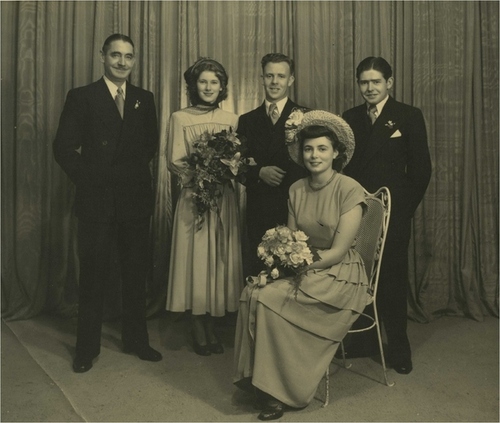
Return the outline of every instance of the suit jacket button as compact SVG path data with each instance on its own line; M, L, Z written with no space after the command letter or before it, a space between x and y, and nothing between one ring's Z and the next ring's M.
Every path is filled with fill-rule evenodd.
M103 142L102 140L102 145L105 146L109 143L107 142L109 141L105 140Z

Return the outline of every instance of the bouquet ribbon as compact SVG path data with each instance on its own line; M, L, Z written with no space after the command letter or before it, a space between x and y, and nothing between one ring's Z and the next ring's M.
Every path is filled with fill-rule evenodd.
M250 335L253 341L255 341L256 312L258 299L260 288L266 285L267 283L268 276L266 271L261 271L257 277L251 276L247 277L246 281L249 295L248 315L249 329Z

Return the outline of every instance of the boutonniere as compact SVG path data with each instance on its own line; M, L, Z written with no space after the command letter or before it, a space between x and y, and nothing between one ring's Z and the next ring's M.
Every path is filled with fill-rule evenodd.
M140 107L140 102L141 101L137 100L136 101L134 108L137 109Z
M387 127L391 129L395 126L395 122L394 122L391 120L390 120L384 125Z
M298 108L293 108L291 113L288 118L285 124L285 140L286 144L291 144L296 141L296 137L298 130L298 128L301 123L305 113L308 109Z

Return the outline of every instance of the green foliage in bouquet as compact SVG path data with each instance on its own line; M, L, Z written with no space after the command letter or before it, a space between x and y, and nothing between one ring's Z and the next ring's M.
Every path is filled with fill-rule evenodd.
M212 211L220 214L220 200L223 194L224 185L234 189L232 181L243 183L245 179L245 174L249 167L256 165L254 159L246 157L247 149L245 138L231 130L224 130L217 133L210 133L206 130L193 144L194 151L188 158L187 162L189 166L188 171L193 172L193 199L197 212L196 224L198 231L202 226L207 212Z

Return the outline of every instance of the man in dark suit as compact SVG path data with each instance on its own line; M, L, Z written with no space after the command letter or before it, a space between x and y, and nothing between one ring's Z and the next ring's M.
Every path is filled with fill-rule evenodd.
M154 203L149 163L156 151L158 143L157 120L153 94L129 83L127 79L135 63L134 44L129 37L115 33L106 40L100 53L104 69L104 77L90 85L70 90L60 118L59 127L53 145L55 159L76 186L75 213L78 218L78 231L80 270L76 353L72 369L79 374L92 368L92 360L99 355L105 286L108 282L112 248L117 245L120 259L122 284L122 339L124 351L136 354L143 360L158 361L162 359L161 354L149 346L146 318L146 281L149 261L149 225Z
M246 188L247 192L247 216L248 250L245 254L245 273L256 276L263 268L263 264L257 256L257 248L266 230L274 227L279 224L286 224L288 215L287 203L289 187L292 183L306 175L305 170L296 164L289 156L285 141L285 123L293 109L302 108L288 98L289 90L294 81L294 61L282 53L271 53L264 56L261 61L263 85L265 92L265 100L260 107L241 116L238 125L238 133L247 137L249 147L248 156L255 159L257 166L252 166L247 174Z
M379 283L377 302L383 324L387 335L388 349L387 353L389 363L398 373L406 374L412 371L411 349L407 334L408 251L412 217L424 194L431 176L431 164L427 140L426 128L423 116L419 109L396 101L388 94L393 82L391 66L382 57L369 57L360 62L356 71L357 82L365 103L346 111L343 116L355 133L356 148L352 160L344 170L345 174L354 178L369 192L374 192L382 186L388 187L391 193L392 207L389 229L386 241ZM347 354L352 356L375 355L378 350L375 331L370 331L352 337L351 344L347 349ZM372 334L371 339L366 336Z

